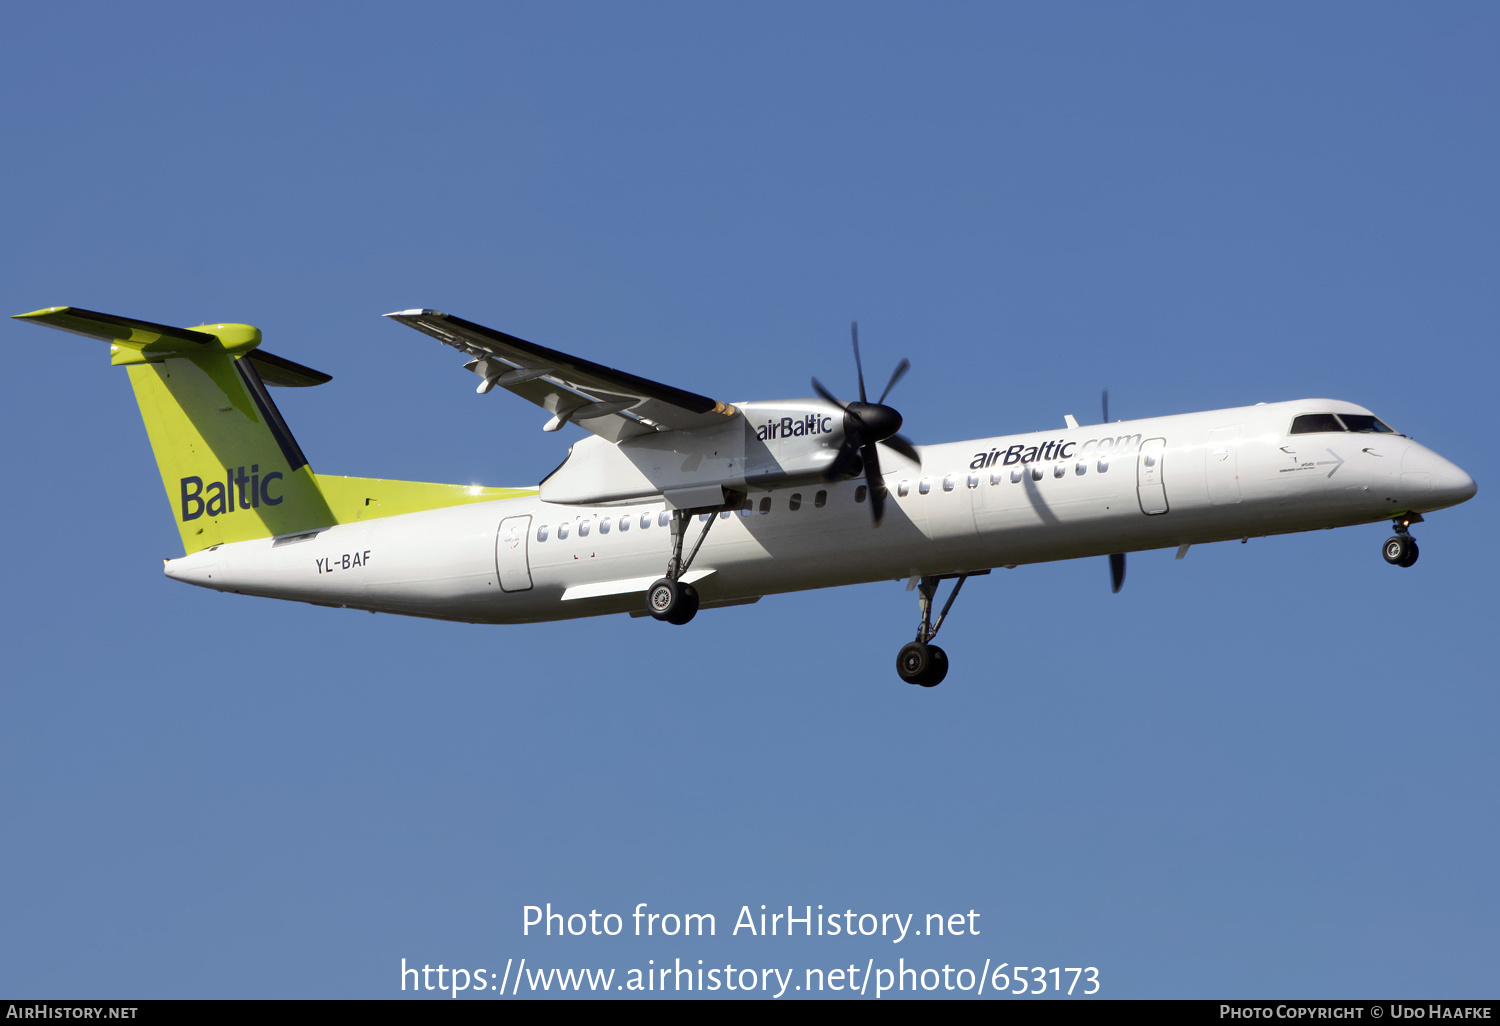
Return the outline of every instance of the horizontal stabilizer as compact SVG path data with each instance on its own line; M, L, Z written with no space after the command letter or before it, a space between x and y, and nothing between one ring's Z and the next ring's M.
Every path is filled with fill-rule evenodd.
M181 328L73 307L59 306L16 315L16 318L111 343L115 348L115 363L156 362L171 356L200 356L225 352L241 354L252 364L266 385L301 387L322 384L332 379L330 375L258 349L260 332L251 326L232 324L201 325L197 328Z
M193 348L213 344L217 337L207 333L97 312L75 307L59 306L13 316L61 330L138 349L146 349L152 352L190 352Z
M254 365L264 383L269 386L300 387L320 385L331 380L331 375L313 369L267 352L258 349L249 353L246 358Z

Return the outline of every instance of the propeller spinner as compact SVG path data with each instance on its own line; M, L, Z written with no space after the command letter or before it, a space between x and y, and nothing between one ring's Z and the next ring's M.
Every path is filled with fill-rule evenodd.
M857 322L851 322L851 333L859 387L859 401L846 403L838 399L814 377L811 383L818 395L844 409L844 437L837 455L830 466L830 477L846 474L857 459L862 461L875 525L879 524L883 517L886 491L880 466L877 444L883 443L920 465L920 458L911 442L899 434L903 419L898 411L884 404L887 395L910 368L910 361L902 358L876 403L869 402L864 381L858 341Z

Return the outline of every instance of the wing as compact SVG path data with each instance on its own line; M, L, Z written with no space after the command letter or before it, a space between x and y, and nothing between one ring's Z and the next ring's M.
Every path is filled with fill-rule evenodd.
M691 431L714 427L737 415L734 406L539 346L514 336L436 311L415 309L384 315L433 337L473 357L465 366L483 379L477 391L483 393L498 385L544 408L552 417L543 430L554 431L570 421L601 437L614 442L655 431L674 430Z

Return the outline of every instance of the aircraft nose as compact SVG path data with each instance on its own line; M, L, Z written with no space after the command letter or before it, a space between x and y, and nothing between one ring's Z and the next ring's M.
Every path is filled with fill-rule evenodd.
M1435 468L1432 495L1433 499L1445 506L1457 505L1473 497L1477 492L1477 485L1469 474L1456 465L1444 459L1439 458L1439 466Z
M1477 486L1470 476L1455 464L1414 441L1408 447L1401 460L1401 479L1402 491L1413 504L1413 509L1432 510L1457 505L1473 497L1477 492Z

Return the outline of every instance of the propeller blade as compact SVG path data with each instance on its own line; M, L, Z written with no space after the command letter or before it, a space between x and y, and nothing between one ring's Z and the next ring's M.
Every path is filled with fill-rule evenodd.
M1109 394L1107 388L1102 394L1103 423L1109 423L1109 405L1108 400Z
M910 368L910 361L903 358L894 371L885 389L877 401L877 404L883 404L886 397L894 386L906 373Z
M876 443L868 443L861 449L861 455L864 462L865 477L875 525L879 526L884 514L885 490Z
M921 462L920 456L910 441L900 434L896 434L882 440L883 443L908 459L920 466Z
M851 331L858 378L859 392L860 403L867 403L866 393L859 348L857 322L851 322Z
M861 465L858 440L845 435L834 458L826 465L822 475L825 480L831 482L847 479L860 471Z
M1109 560L1113 593L1118 593L1123 585L1126 567L1126 556L1122 552L1109 555Z
M811 383L817 394L826 400L833 403L843 409L847 407L839 400L814 377Z

